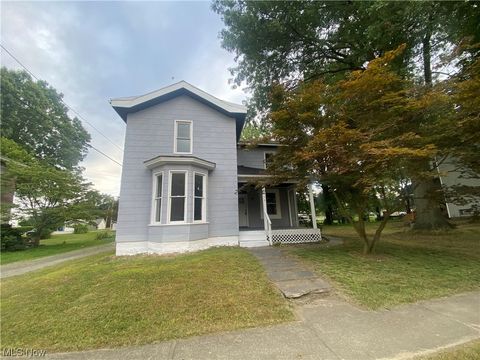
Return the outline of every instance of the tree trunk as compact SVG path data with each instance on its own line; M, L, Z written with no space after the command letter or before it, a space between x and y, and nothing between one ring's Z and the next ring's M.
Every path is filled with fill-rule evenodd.
M442 191L435 184L434 179L426 180L421 180L417 182L414 191L414 198L416 209L416 213L415 222L413 228L416 230L424 230L447 229L452 228L452 227L441 210L438 197L434 194L436 187L438 191Z
M408 194L405 200L405 203L406 213L409 214L412 212L411 208L411 204L409 195Z
M441 212L438 197L433 195L438 191L441 191L434 178L429 179L419 179L414 184L414 199L416 211L414 229L419 229L426 230L451 228L451 224L447 220L445 214ZM425 86L432 87L431 54L431 33L430 24L427 23L427 27L422 42L423 65ZM426 170L430 167L428 163L423 165Z
M322 184L322 186L323 198L326 206L325 209L325 217L324 224L327 225L332 225L333 223L333 208L331 204L332 200L330 190L328 186L329 185Z
M428 25L423 39L422 40L422 49L423 61L424 77L424 81L426 86L431 86L432 84L431 58L431 31Z

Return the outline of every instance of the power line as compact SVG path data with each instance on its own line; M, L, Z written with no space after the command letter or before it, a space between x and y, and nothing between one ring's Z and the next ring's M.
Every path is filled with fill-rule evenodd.
M122 164L117 161L101 151L90 144L87 144L87 146L95 150L99 153L103 155L120 166L121 168L122 166Z
M72 107L66 103L63 99L59 100L70 110L76 115L100 134L112 144L118 148L119 150L123 151L123 148L118 145L109 138L91 123L87 120L79 113ZM26 70L25 71L38 81L40 81L40 79L34 74L16 57L2 44L0 44L1 48L10 56L22 67Z

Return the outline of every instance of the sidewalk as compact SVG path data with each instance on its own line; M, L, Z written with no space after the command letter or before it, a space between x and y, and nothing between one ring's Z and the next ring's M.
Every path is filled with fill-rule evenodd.
M48 256L32 260L15 262L13 263L0 266L0 278L2 279L26 273L62 263L66 261L77 259L100 253L114 250L114 244L109 244L89 247L56 255Z
M343 300L330 296L298 308L299 321L282 325L229 332L163 342L157 344L105 350L98 350L74 353L52 354L46 357L52 359L237 359L350 359L354 360L371 359L408 359L415 355L425 354L475 339L480 337L480 292L473 292L464 294L396 307L390 310L370 311L359 309Z
M309 269L302 263L284 252L281 248L268 247L249 248L250 252L254 255L263 266L269 278L279 289L286 298L292 299L301 297L305 295L313 294L328 293L331 289L330 285Z

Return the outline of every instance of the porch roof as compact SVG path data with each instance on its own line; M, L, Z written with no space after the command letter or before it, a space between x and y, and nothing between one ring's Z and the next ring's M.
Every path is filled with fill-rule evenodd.
M273 175L268 174L265 169L255 168L243 166L237 166L237 171L239 182L254 182L259 179L264 179L271 178ZM287 180L282 182L282 184L295 184L299 182L294 179L290 179L292 180Z
M264 177L269 176L266 172L266 170L264 169L255 168L243 166L237 166L237 172L239 176L252 175L258 176L262 176Z

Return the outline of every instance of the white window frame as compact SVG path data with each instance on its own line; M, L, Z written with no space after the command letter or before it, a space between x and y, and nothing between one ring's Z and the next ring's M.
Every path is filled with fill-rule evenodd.
M174 145L173 152L176 154L192 154L193 152L193 122L190 120L175 120L174 123ZM190 151L188 152L183 152L177 151L177 144L178 124L181 123L188 123L190 126Z
M275 155L275 152L273 151L264 151L263 158L264 156L263 164L264 162L264 168L267 169L267 162L266 157L267 159L267 154Z
M194 170L193 174L192 183L192 222L195 223L206 223L207 221L207 210L206 212L207 206L207 188L208 174L200 172L195 172ZM202 219L200 220L195 220L195 199L197 198L195 195L195 176L198 175L203 176L203 188L202 195L203 193L202 200Z
M152 195L151 218L151 224L161 224L164 202L164 172L162 171L157 171L152 174ZM160 214L160 221L156 221L156 201L159 198L161 199ZM162 177L162 193L158 198L156 193L158 185L158 176L161 175Z
M270 219L281 219L282 217L281 210L280 193L279 189L266 189L266 193L274 193L275 195L276 202L277 208L277 213L275 214L268 214ZM263 213L264 215L263 208L263 204L261 192L260 193L260 212L262 220L263 218Z
M168 208L167 206L168 215L167 213L168 224L186 224L187 222L187 201L188 195L187 191L188 187L188 171L186 170L169 170L168 191ZM184 201L184 220L182 221L171 221L171 204L172 194L171 196L172 182L173 174L177 174L179 173L183 173L185 177ZM176 196L174 197L178 197L180 196Z

